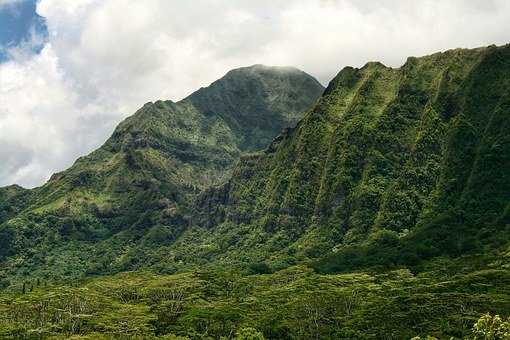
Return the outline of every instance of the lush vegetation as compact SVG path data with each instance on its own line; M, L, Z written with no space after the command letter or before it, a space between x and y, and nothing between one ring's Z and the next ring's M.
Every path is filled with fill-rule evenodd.
M0 329L5 337L121 337L125 336L259 339L263 338L334 339L486 338L506 339L509 322L492 315L510 316L510 46L458 49L419 58L412 57L398 70L373 62L359 69L348 67L339 72L317 102L303 115L323 89L312 77L293 69L256 66L230 72L227 76L178 103L164 102L149 103L119 126L106 144L39 188L27 190L14 186L0 189Z
M74 334L88 338L134 336L173 338L179 336L195 339L244 338L249 338L247 333L259 335L250 339L278 338L316 339L320 338L343 339L409 339L416 336L433 336L439 338L461 338L473 335L473 325L482 314L488 311L502 315L510 315L510 272L500 265L494 263L482 269L469 258L454 260L441 259L428 263L428 271L415 273L405 268L383 272L358 272L345 274L321 275L304 266L296 266L271 274L253 274L221 269L203 270L171 275L158 275L148 272L135 272L91 279L68 286L58 286L32 281L0 296L0 334L4 337L52 336L65 338ZM480 335L489 327L500 335L508 331L503 321L487 321L486 315L475 327L478 339L507 339L503 336L489 338Z
M77 161L70 169L53 175L49 182L38 188L27 190L14 186L0 189L0 263L0 280L2 286L29 275L56 281L88 275L130 269L137 266L137 260L147 262L148 257L135 254L135 248L141 251L153 251L178 239L189 225L189 206L199 191L228 177L232 168L242 152L249 152L269 143L282 129L294 125L322 93L323 88L312 76L293 68L256 65L231 71L208 87L199 90L179 102L161 101L146 104L132 116L121 123L102 147Z
M204 233L200 243L221 245L228 234L235 244L219 251L217 256L231 261L249 252L254 257L263 257L277 268L298 261L319 258L324 271L336 272L374 266L416 265L422 260L439 256L456 256L478 252L504 251L509 243L510 143L509 99L510 95L510 46L494 47L472 50L453 50L420 58L410 58L401 69L392 69L378 63L370 63L360 69L344 68L330 84L315 108L300 121L296 128L283 135L262 154L243 157L232 178L225 186L206 192L196 206L197 213L209 212L198 221L219 220L212 232ZM232 235L240 229L243 237Z

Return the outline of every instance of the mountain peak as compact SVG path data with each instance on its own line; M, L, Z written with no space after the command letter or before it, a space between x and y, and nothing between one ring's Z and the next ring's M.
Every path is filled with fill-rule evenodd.
M296 73L307 74L296 67L290 66L277 66L261 64L253 64L255 65L241 67L230 70L227 74L232 73L242 73L265 72L277 74L278 73Z
M323 92L324 88L316 79L304 72L292 67L270 66L258 64L250 66L234 69L207 87L198 90L182 101L189 102L199 110L209 116L220 116L230 126L235 127L241 150L252 150L260 149L268 145L274 137L286 127L292 126L301 118L302 114ZM271 131L270 135L261 135L260 131Z
M181 101L158 100L144 104L137 112L119 124L112 135L102 147L88 155L78 159L71 168L54 175L48 183L29 192L30 201L23 206L68 216L83 214L107 221L112 232L128 229L136 224L138 218L129 218L145 211L159 211L154 215L161 224L182 226L187 203L196 191L220 182L229 175L232 167L244 151L255 151L263 149L285 128L294 124L322 93L323 87L311 76L294 68L254 65L231 71L208 87L200 89Z

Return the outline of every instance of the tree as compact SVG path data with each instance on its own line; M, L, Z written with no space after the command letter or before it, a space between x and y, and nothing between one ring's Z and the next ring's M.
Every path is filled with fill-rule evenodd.
M510 317L505 320L498 315L492 316L488 313L482 316L474 325L472 331L473 331L474 339L487 340L510 340Z
M265 339L262 333L251 327L246 327L248 328L243 328L239 330L236 334L236 340L263 340Z

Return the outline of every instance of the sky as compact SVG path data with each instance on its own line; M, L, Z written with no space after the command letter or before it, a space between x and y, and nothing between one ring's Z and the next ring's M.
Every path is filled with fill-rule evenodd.
M36 12L36 0L11 2L8 2L4 0L0 0L0 63L9 59L8 50L10 48L25 46L29 43L29 49L31 53L38 53L44 45L47 32L44 18L40 17ZM41 38L36 43L32 38L34 37Z
M408 56L419 56L452 48L507 44L510 40L510 0L292 0L195 0L191 1L171 0L0 0L0 186L16 183L25 187L41 186L53 173L67 168L79 157L100 146L110 135L117 124L147 102L162 99L178 100L221 77L230 69L255 64L295 66L314 76L325 85L345 66L361 67L368 61L380 61L389 66L400 67Z

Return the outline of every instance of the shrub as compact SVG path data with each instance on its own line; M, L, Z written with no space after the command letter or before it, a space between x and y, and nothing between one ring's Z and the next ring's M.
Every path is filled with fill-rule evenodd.
M265 339L262 333L251 327L246 327L248 328L243 328L237 332L235 340L263 340Z
M510 317L505 320L498 315L492 316L488 313L481 317L474 325L472 330L474 339L493 340L510 340Z

